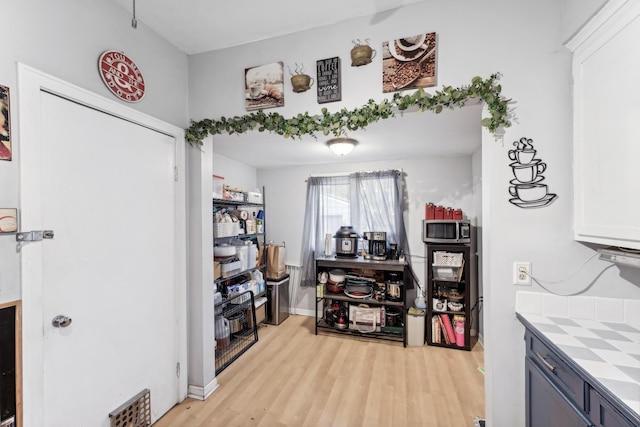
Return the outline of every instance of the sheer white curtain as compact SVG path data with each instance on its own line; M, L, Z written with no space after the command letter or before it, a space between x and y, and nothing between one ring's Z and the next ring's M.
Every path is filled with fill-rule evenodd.
M363 172L342 176L310 177L307 182L307 197L302 250L303 269L301 286L315 286L315 258L324 254L325 234L333 235L342 225L352 225L360 235L365 231L386 231L388 243L398 243L398 249L409 255L403 214L404 210L403 200L403 173L394 169L389 171ZM360 239L362 245L366 244Z
M350 223L349 180L348 176L333 176L329 177L310 177L307 182L307 196L302 249L302 275L301 286L315 286L316 282L315 275L315 257L324 254L324 247L325 235L330 232L332 236L339 227Z
M358 232L371 231L384 231L387 235L387 243L397 243L399 248L408 258L409 252L403 216L404 209L403 202L403 177L401 171L389 170L390 171L362 172L350 175L351 202L352 222Z

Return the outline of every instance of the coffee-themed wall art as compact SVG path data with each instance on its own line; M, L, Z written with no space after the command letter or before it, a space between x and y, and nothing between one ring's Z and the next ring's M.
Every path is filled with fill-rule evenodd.
M295 73L291 71L291 67L288 67L291 78L292 90L296 93L304 92L310 89L310 88L315 82L314 78L306 74L304 64L298 65L296 62L295 67Z
M276 62L269 64L245 69L245 105L247 111L284 106L284 77L283 62Z
M362 41L359 39L351 41L354 45L350 52L351 60L351 65L355 67L366 65L372 62L372 60L376 57L377 51L371 48L369 44L369 38Z
M548 186L543 175L547 167L546 163L542 162L537 156L537 150L534 148L532 139L524 137L517 141L512 142L515 148L508 152L509 159L513 161L509 164L515 177L510 181L509 192L511 196L509 202L521 208L540 208L548 205L557 199L557 195L549 192Z
M11 134L10 121L10 103L9 88L4 86L0 86L0 107L1 111L0 118L0 160L11 161L12 159Z
M329 59L318 60L316 64L317 68L317 75L316 79L317 83L317 100L319 104L338 101L341 101L341 82L340 57L327 58Z
M383 92L388 92L436 86L437 37L435 32L413 35L385 42L382 47L383 61Z
M17 208L0 208L0 233L12 233L17 232Z

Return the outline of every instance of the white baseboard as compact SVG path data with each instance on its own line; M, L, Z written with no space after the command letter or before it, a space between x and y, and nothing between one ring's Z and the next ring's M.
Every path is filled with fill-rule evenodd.
M293 308L289 310L290 314L293 314L298 315L302 315L310 317L315 317L315 310L304 309L298 308Z
M187 395L188 397L200 400L206 400L219 386L215 377L211 382L204 387L198 386L188 385L188 391Z
M484 350L484 341L483 336L482 334L478 334L478 342L482 347Z

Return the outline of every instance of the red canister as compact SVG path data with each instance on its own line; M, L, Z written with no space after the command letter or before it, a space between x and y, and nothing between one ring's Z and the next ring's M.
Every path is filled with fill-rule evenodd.
M455 209L453 212L453 219L456 220L462 220L463 218L463 213L461 209Z
M450 207L448 207L444 209L444 218L442 219L449 220L453 219L453 209Z
M432 203L427 203L425 207L425 219L427 220L431 220L435 219L435 205Z
M439 205L435 207L435 215L434 219L444 219L444 207Z

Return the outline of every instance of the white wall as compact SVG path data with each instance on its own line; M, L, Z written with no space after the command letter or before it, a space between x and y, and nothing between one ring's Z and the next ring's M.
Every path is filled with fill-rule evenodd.
M20 150L17 79L17 63L20 62L113 100L117 100L105 86L98 72L98 60L101 53L110 49L123 51L138 65L144 76L147 90L144 99L138 103L126 105L180 127L188 126L187 99L187 56L139 22L137 31L131 28L131 14L111 0L96 0L89 2L77 0L2 1L2 54L0 58L0 85L9 86L11 93L11 119L13 150L13 162L0 161L0 207L20 207L19 196L19 172ZM0 303L20 299L19 255L15 251L15 236L0 236ZM87 143L91 143L91 135L87 135Z
M511 283L513 261L532 261L534 275L551 280L564 278L575 271L593 252L592 248L574 241L572 231L571 71L570 54L562 43L601 5L601 1L545 0L536 2L504 0L449 2L438 0L427 0L398 10L381 20L364 18L284 37L190 57L190 111L193 119L243 114L242 77L244 68L277 61L290 64L303 62L308 67L317 60L338 55L342 60L343 102L322 105L333 111L362 105L370 98L380 100L388 96L381 93L381 69L379 60L363 67L349 67L349 51L355 38L370 38L375 49L384 41L406 35L431 31L438 32L438 83L455 86L465 84L475 75L486 77L495 72L503 73L501 82L505 96L513 99L514 125L506 131L503 141L497 141L487 133L483 134L482 159L482 208L484 324L492 327L485 328L486 416L488 424L498 427L524 426L524 357L523 328L515 318L515 288ZM513 177L507 154L512 142L524 136L532 138L540 156L549 165L545 175L549 188L559 196L554 203L542 209L524 210L509 203L508 185ZM267 203L286 202L292 194L304 193L302 182L311 169L293 169L288 172L278 172L288 180L279 182L275 172L258 171L258 182L267 186ZM614 269L595 282L586 294L640 299L639 274L631 272L621 279ZM312 91L294 95L286 85L285 106L277 111L287 117L305 111L312 113L321 110ZM595 260L568 285L562 285L558 290L575 290L586 284L603 265ZM302 227L302 217L267 228L272 232L294 241L292 234ZM416 194L409 202L416 205L430 199ZM533 285L533 291L544 291Z
M212 165L213 174L224 177L224 185L239 188L245 191L254 191L257 187L256 169L239 162L213 152L213 161ZM215 136L211 138L212 140L213 148L215 151Z
M477 266L478 290L477 299L478 301L476 311L471 315L474 315L472 333L473 335L473 329L477 329L479 342L484 346L483 337L484 319L482 311L483 304L480 300L483 296L483 252L482 254L483 240L482 195L482 149L480 148L472 154L472 175L473 185L472 189L474 212L476 213L475 230L475 245L477 253ZM472 298L473 302L477 298Z

